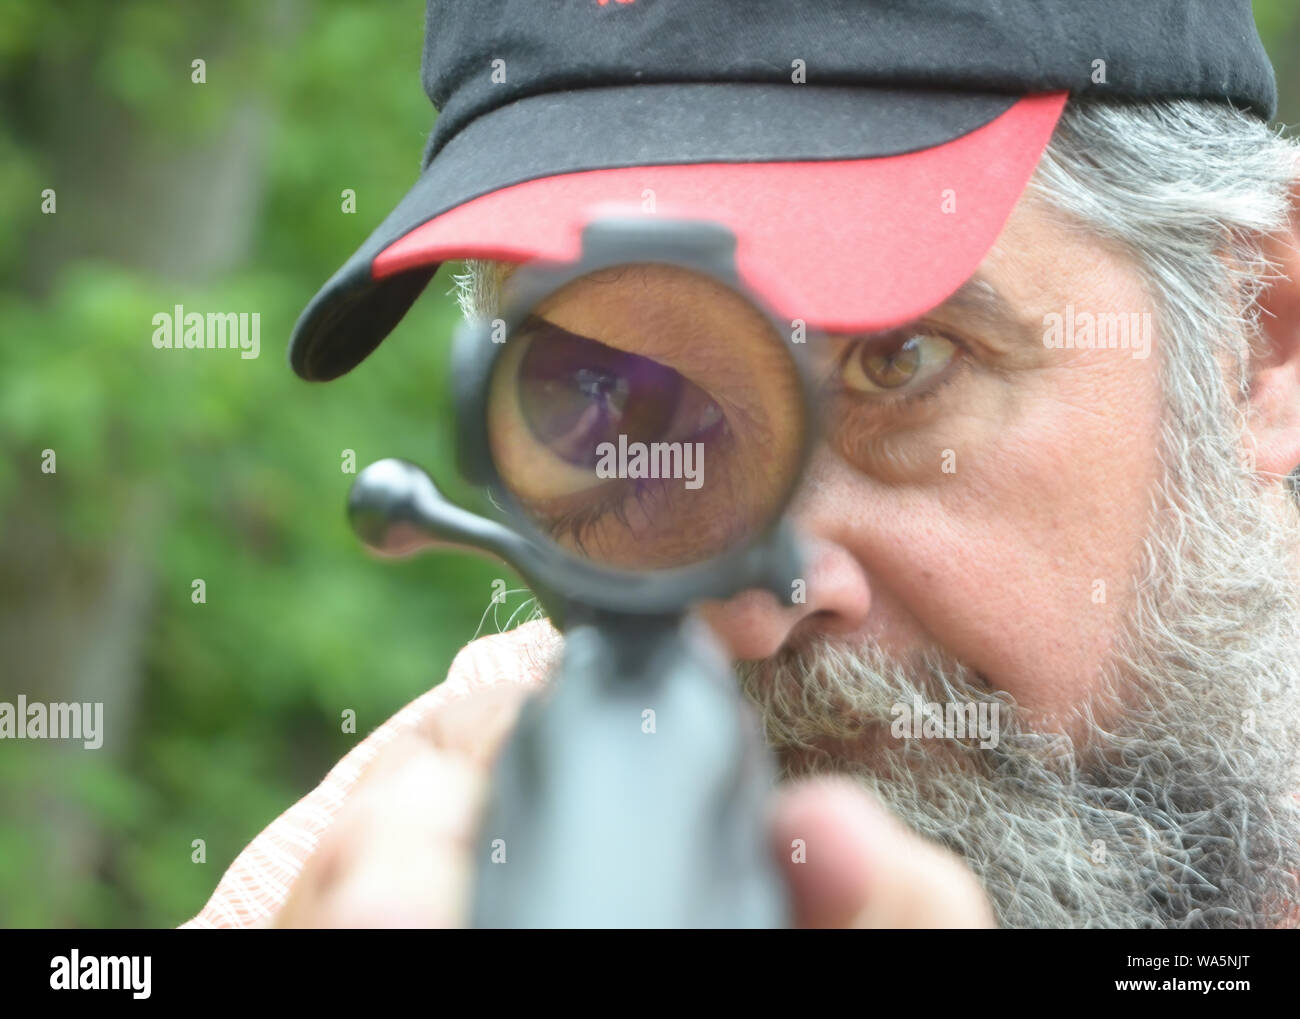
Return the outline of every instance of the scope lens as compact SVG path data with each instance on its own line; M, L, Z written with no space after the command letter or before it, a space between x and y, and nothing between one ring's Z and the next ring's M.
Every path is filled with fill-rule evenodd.
M668 264L636 263L600 270L570 282L540 302L510 335L492 374L488 416L489 441L499 477L532 521L566 551L609 568L648 569L683 566L715 557L752 538L780 512L794 482L804 441L805 413L798 370L785 338L750 300L710 276Z

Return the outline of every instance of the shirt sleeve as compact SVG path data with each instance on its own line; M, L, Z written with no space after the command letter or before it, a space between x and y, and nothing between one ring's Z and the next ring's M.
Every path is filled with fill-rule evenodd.
M180 925L180 929L251 928L272 917L286 901L290 888L339 811L364 769L393 738L416 727L427 715L486 686L520 680L520 661L510 633L488 636L469 645L456 656L445 681L413 701L373 731L334 766L319 785L270 824L236 858L221 879L210 899L197 915Z

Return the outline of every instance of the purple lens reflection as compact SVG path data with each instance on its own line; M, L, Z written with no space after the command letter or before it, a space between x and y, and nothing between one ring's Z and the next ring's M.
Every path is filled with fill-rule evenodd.
M528 342L518 376L520 408L533 436L567 462L587 469L596 465L598 445L617 441L621 433L630 441L651 442L663 438L672 423L687 383L677 372L653 360L619 350L567 332L535 316L528 320L514 342Z

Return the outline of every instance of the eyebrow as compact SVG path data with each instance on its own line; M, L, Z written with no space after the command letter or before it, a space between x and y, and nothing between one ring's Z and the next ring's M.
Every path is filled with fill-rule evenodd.
M964 324L969 322L978 330L979 336L987 345L1004 352L1015 346L1036 343L1039 335L1037 325L1017 309L1006 296L987 279L977 274L969 279L948 298L918 320L935 317L957 319Z
M985 278L975 276L968 280L935 309L958 313L1002 324L1016 321L1017 317L1009 303L997 289Z
M1006 297L987 279L977 275L968 280L934 310L948 312L974 318L995 326L1020 326L1024 321Z

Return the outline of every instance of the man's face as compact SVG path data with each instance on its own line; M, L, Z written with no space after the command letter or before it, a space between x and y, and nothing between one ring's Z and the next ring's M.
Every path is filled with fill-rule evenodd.
M1131 589L1159 473L1160 389L1158 355L1135 359L1132 350L1049 349L1043 342L1049 314L1147 312L1152 309L1131 266L1024 199L975 278L990 307L959 299L935 310L923 325L954 339L946 384L893 412L841 406L792 513L811 544L805 604L787 610L757 591L705 612L739 659L762 659L821 634L846 642L871 641L896 661L915 661L926 650L941 649L976 672L991 688L1008 692L1046 728L1067 728L1076 710L1096 694L1114 637L1132 610Z
M1158 468L1161 405L1157 344L1146 358L1136 349L1050 349L1042 342L1049 314L1152 311L1130 266L1025 198L974 279L952 300L871 350L860 339L833 337L829 349L812 352L821 372L847 355L849 364L825 409L824 434L790 514L808 544L805 603L786 609L758 590L701 611L737 659L759 660L820 635L873 643L896 660L912 661L928 649L941 648L1041 717L1043 725L1066 727L1074 711L1095 692L1116 631L1132 610L1130 582L1147 529ZM648 272L592 284L543 312L550 322L619 350L652 356L707 386L741 361L751 370L757 345L726 333L753 333L710 289L681 287L675 274ZM646 307L663 304L696 321L709 320L712 345L685 344L685 352L635 349L638 320ZM775 363L770 372L752 371L753 389L780 428ZM551 477L553 470L522 461L513 476ZM920 353L911 361L899 348L912 336L921 338Z
M1288 871L1224 851L1252 827L1256 855L1272 847L1296 864L1295 815L1272 816L1280 790L1290 789L1295 710L1296 528L1269 510L1246 471L1216 461L1208 475L1168 454L1161 433L1169 414L1160 372L1167 351L1157 310L1130 259L1066 223L1027 191L973 280L946 304L880 343L834 336L820 363L840 365L840 385L824 405L824 435L790 512L807 545L806 601L788 608L758 590L699 610L737 659L742 686L759 707L787 772L840 771L857 775L913 827L961 852L984 881L1005 923L1123 925L1227 922L1233 911L1255 917L1292 893ZM996 740L905 738L890 730L900 705L918 701L998 707ZM701 294L672 291L672 276L651 274L617 283L559 324L595 338L626 330L616 287L659 288L661 301L690 306ZM1113 314L1132 324L1130 342L1117 348L1060 347L1043 342L1051 326ZM688 345L704 379L710 357L724 372L729 348L720 333L714 346ZM1207 418L1208 435L1229 427Z

